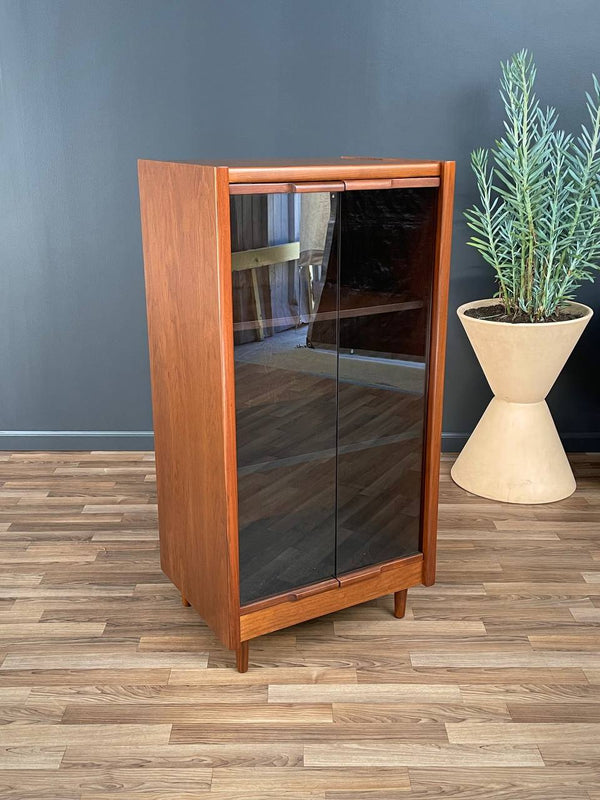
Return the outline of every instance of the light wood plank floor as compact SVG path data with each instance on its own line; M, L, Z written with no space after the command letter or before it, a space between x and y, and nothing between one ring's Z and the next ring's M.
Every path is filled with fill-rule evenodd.
M409 591L407 618L394 620L390 596L252 642L248 674L236 673L232 654L222 648L191 608L182 608L178 594L159 571L153 454L149 453L0 453L0 798L80 800L226 800L392 800L396 798L460 798L466 800L600 800L600 457L575 456L579 492L561 504L533 507L501 505L467 495L450 481L448 459L442 465L438 585Z

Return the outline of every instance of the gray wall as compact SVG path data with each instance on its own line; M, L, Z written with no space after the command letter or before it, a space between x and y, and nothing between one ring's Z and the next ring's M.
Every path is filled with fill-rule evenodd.
M474 187L467 160L471 148L491 142L500 129L501 111L497 94L498 62L525 45L535 53L539 71L538 91L544 101L558 105L564 126L575 128L583 117L583 94L593 70L600 71L600 4L593 0L195 0L0 0L0 406L1 448L150 447L151 416L135 159L318 157L357 154L456 159L458 166L451 305L490 295L491 275L464 244L467 232L459 212L473 200ZM600 431L597 349L600 316L593 321L549 399L560 430L570 449L597 448ZM450 319L445 424L447 449L461 445L491 396L453 312ZM600 284L584 289L580 299L599 307Z

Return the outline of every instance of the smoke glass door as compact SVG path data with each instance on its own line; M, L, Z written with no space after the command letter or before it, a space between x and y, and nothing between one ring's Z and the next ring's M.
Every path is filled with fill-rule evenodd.
M240 588L242 604L335 577L337 359L338 194L322 193L231 196L231 226L239 510ZM314 324L323 328L319 350L309 345Z
M420 538L423 449L426 406L425 401L429 322L435 251L437 188L348 191L340 195L339 346L337 509L336 570L338 574L419 552Z

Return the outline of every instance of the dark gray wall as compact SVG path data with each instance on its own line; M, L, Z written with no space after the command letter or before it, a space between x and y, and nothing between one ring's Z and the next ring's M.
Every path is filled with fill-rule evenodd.
M318 157L358 154L455 159L458 165L451 305L490 295L492 276L464 244L467 232L459 212L474 199L474 186L467 160L470 149L491 142L503 118L497 94L499 61L525 45L535 53L539 71L538 91L544 101L558 105L564 126L575 128L583 118L583 93L592 71L600 71L600 3L593 0L185 0L0 0L0 426L5 432L0 447L149 447L151 416L135 159ZM600 432L597 350L600 318L593 321L549 399L560 430L570 448L596 448ZM464 336L451 312L445 417L446 447L453 449L471 429L491 396ZM599 306L600 284L582 291L581 300Z

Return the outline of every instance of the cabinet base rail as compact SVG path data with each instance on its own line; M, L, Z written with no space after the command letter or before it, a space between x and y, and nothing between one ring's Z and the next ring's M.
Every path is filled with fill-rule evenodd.
M250 640L246 640L239 643L235 649L236 659L237 672L244 673L248 671L249 659L249 646ZM394 592L394 609L393 613L396 618L400 619L405 616L408 589L404 589Z
M352 572L330 581L324 581L293 594L285 594L271 599L268 606L265 601L240 608L240 640L244 641L324 615L390 594L400 592L423 582L424 556L421 553ZM401 601L398 599L398 611L401 612ZM311 591L318 586L319 592Z
M237 670L245 673L248 668L248 643L259 636L391 594L394 598L393 615L399 619L405 617L408 588L424 583L424 555L420 553L349 573L334 579L330 579L244 606L239 609L239 626L233 635L239 639L220 640L229 648L235 650ZM193 599L194 586L180 592L183 606L194 606L202 617L202 609Z

